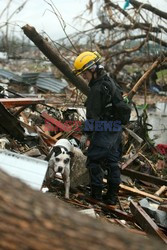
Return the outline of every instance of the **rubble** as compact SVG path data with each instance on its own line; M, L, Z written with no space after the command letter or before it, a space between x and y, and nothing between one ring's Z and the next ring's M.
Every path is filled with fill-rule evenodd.
M142 208L142 207L138 205L138 204L133 201L132 200L130 204L130 208L132 212L136 221L147 233L160 239L161 240L166 244L167 244L167 239L166 235L162 232L156 224L150 217Z
M145 110L135 116L135 107L133 111L133 115L130 123L124 130L123 149L122 163L120 161L120 166L122 177L119 194L119 202L117 206L110 206L92 199L89 196L90 189L89 185L88 174L85 167L86 156L84 155L75 158L73 164L78 171L74 170L73 178L71 182L70 200L64 200L64 188L60 178L51 181L48 186L44 181L45 175L45 170L43 173L38 188L47 195L55 196L72 206L76 207L80 211L84 213L89 213L98 220L102 220L108 223L116 224L128 231L147 237L154 235L161 241L167 243L167 227L165 223L160 223L146 211L141 203L142 199L148 199L157 204L159 210L166 216L167 210L166 206L167 202L167 183L166 179L167 175L166 166L167 159L166 150L166 145L160 144L155 146L148 136L146 111ZM27 167L33 171L37 169L37 165L32 162L44 163L46 170L47 162L47 156L52 146L61 138L68 138L80 151L81 145L80 141L82 136L82 122L85 120L84 99L82 95L78 96L77 91L69 86L66 86L63 93L56 93L47 88L44 92L38 89L35 94L31 96L28 88L26 89L18 83L8 83L6 87L7 92L11 90L8 97L2 95L0 99L0 148L4 150L0 152L0 158L1 166L6 172L8 168L6 160L2 162L2 155L9 151L11 155L17 156L18 161L15 161L15 165L19 165L24 169L24 164L18 159L31 159L31 164ZM17 94L11 87L16 86ZM104 178L104 187L107 181Z
M22 27L23 33L41 50L34 53L35 61L40 51L48 58L43 60L43 67L40 71L36 64L29 69L19 52L20 67L16 68L15 60L11 68L8 54L3 53L0 74L0 169L20 179L28 185L46 194L42 197L40 193L35 193L31 190L23 189L28 206L22 200L22 193L18 190L25 185L14 180L12 186L8 185L10 178L2 172L2 189L6 189L8 194L1 192L2 201L2 233L6 239L1 246L12 246L12 238L20 244L20 239L31 244L35 238L35 247L38 236L46 243L45 248L51 243L50 237L57 237L58 245L60 233L68 247L70 242L76 237L73 249L77 248L81 241L85 249L88 237L99 249L104 248L102 238L107 246L112 239L111 231L99 238L96 223L99 219L108 224L116 224L125 230L141 236L139 249L144 244L144 238L157 238L160 243L167 244L167 142L165 138L166 123L162 124L162 128L157 127L161 125L156 121L157 130L159 129L159 135L163 133L165 139L156 144L155 139L150 137L150 133L153 129L153 123L148 120L148 105L167 101L164 83L166 79L162 80L158 79L157 73L162 69L166 69L166 51L164 50L167 45L164 41L154 36L154 32L158 34L165 32L163 25L151 25L153 18L145 21L141 10L145 8L162 18L167 18L165 13L146 4L142 5L131 0L131 7L132 15L121 8L110 1L105 1L104 12L113 18L104 22L98 14L100 22L95 25L93 29L88 30L87 37L91 31L91 46L102 52L107 70L125 90L130 92L125 94L133 109L130 123L123 128L123 153L120 165L122 182L120 186L118 204L114 207L95 200L90 197L89 175L85 166L88 141L82 149L82 128L85 117L84 101L89 92L89 88L83 78L75 76L70 67L71 60L84 46L79 48L76 41L70 40L70 46L66 50L38 33L35 28L28 25ZM49 153L54 144L61 138L67 138L75 147L77 152L72 162L70 199L65 199L62 177L58 176L50 178L48 167ZM55 204L49 204L48 197L57 198L64 202L57 202L57 219L52 221L48 219L51 213L55 214ZM127 240L125 233L125 239L117 237L121 245L133 248L133 236ZM86 234L85 221L93 218L84 218L84 214L94 217L96 221L91 223L90 231ZM83 223L76 219L71 210L64 207L65 203L77 209L76 215L83 216ZM137 27L144 35L147 30L146 37L132 36L133 30ZM13 228L17 231L21 229L21 237L15 237L12 233ZM25 237L24 230L31 230L35 226L37 230L30 232L30 237ZM86 10L93 10L94 3L90 0ZM124 16L125 23L120 23L121 18L116 13ZM104 176L104 194L107 188L107 182ZM58 75L53 71L53 64L59 70ZM123 34L120 40L120 34L115 36L110 30ZM143 83L142 94L138 93L138 89ZM9 220L12 222L8 229L5 225ZM10 44L5 37L5 40L9 51ZM100 29L104 35L97 35ZM108 32L106 43L104 38L107 31ZM55 234L50 234L50 230L55 230ZM17 215L23 210L21 218ZM16 227L16 218L20 222ZM86 32L81 32L80 39ZM40 202L43 206L34 205ZM11 233L9 237L4 231ZM95 42L100 37L101 42ZM7 220L3 219L5 212ZM116 29L111 28L113 23ZM13 211L14 218L10 217ZM43 228L47 230L42 234ZM102 232L106 230L104 225ZM29 59L33 62L30 54ZM75 54L73 50L76 46ZM24 51L28 55L29 51ZM126 23L128 18L128 27Z

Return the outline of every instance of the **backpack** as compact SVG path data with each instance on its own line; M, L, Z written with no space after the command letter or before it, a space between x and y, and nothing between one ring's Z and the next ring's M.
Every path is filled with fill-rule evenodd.
M104 81L102 85L102 89L103 89L105 103L104 108L104 117L106 117L109 119L120 120L122 125L127 125L130 119L131 112L131 108L129 104L125 101L122 95L123 95L123 92L119 85L113 79L109 77L106 78L108 79L104 79Z

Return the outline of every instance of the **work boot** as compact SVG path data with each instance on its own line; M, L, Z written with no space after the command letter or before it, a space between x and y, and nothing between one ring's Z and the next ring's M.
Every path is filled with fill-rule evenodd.
M91 197L96 200L101 201L102 201L102 188L98 186L93 186L95 185L91 186Z
M116 205L118 200L119 185L115 184L115 186L113 183L112 187L110 184L108 187L107 193L103 196L103 200L105 204L110 205Z

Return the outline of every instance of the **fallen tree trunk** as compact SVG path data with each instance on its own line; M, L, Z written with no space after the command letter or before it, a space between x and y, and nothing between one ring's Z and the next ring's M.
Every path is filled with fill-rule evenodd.
M47 197L47 194L43 194L38 191L33 190L18 180L9 176L3 172L0 172L0 222L0 249L38 249L42 250L59 249L88 249L86 250L93 249L99 250L104 249L113 249L117 250L132 249L138 250L143 249L147 250L165 249L165 246L158 241L150 240L140 236L136 236L118 227L100 221L80 213L63 202L54 197Z
M62 58L57 52L55 48L52 47L50 43L39 34L34 27L32 27L27 24L28 25L23 26L22 28L24 32L24 33L40 50L61 72L70 80L73 85L77 87L80 91L86 95L88 95L89 90L87 85L84 80L80 77L75 76L70 68L68 63L64 60Z

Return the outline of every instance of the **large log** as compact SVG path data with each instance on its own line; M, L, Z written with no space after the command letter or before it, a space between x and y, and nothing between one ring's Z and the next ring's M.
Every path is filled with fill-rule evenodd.
M152 240L136 235L132 234L121 228L113 225L102 222L101 221L79 213L73 208L56 198L48 196L37 191L31 189L23 183L16 179L9 176L3 172L0 172L0 236L0 249L38 249L42 250L59 249L85 249L94 249L98 250L105 249L111 249L120 250L129 249L138 250L142 249L149 250L165 249L167 247L160 243L162 242Z
M82 92L86 95L88 95L88 91L89 91L88 87L86 83L83 79L83 78L75 76L68 64L61 56L61 54L57 52L57 50L53 47L52 47L50 43L39 34L34 27L32 27L27 24L21 28L23 29L24 33L40 50L61 72L69 79L71 83L75 86Z

